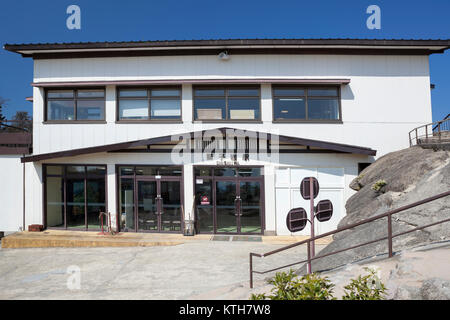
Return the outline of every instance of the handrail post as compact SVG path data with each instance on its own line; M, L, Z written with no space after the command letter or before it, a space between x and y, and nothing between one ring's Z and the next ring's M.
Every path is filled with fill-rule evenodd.
M419 145L420 143L419 144L418 134L418 130L419 129L415 128L415 132L416 144Z
M411 133L410 131L409 133L409 140L410 148L412 146Z
M310 245L310 241L308 241L307 244L307 273L310 274L312 270L311 265L311 256Z
M426 143L428 143L428 125L425 125L425 134L426 132L425 137L426 137L425 140L426 138Z
M392 256L393 258L393 254L392 237L392 218L390 213L388 216L388 250L390 259Z
M250 266L250 287L252 290L253 286L253 273L252 258L252 254L251 252L249 256Z
M439 122L438 125L438 131L439 143L441 143L441 129L440 131L441 127L441 122Z

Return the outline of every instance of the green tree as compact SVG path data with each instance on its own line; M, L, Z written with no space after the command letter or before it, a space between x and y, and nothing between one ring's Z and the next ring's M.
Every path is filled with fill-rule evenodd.
M13 118L14 121L12 125L19 128L25 129L29 131L31 131L31 118L28 113L29 112L23 111L17 111Z

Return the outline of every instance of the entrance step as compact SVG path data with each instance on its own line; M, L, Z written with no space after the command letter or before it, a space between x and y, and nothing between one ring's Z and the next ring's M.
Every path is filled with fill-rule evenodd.
M236 235L215 235L210 239L213 241L247 241L258 242L262 242L262 237L260 236L237 235Z

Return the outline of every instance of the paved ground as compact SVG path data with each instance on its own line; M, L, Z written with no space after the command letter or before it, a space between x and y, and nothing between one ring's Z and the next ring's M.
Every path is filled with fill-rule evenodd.
M43 248L21 249L0 249L0 299L176 299L199 298L220 298L220 288L230 287L248 280L249 256L250 251L262 253L284 246L280 244L271 244L252 242L191 241L177 246L100 248ZM260 270L294 262L306 258L305 245L299 248L291 249L280 254L261 259L255 258L255 269ZM79 267L81 277L80 289L70 290L67 285L70 275L66 271L72 266ZM256 276L256 280L263 280L263 276ZM318 245L318 251L324 246Z

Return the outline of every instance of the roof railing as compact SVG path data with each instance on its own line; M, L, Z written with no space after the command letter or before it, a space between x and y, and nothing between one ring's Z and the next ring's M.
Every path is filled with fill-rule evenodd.
M250 272L250 288L253 288L253 278L254 274L264 274L304 263L311 264L312 261L353 249L381 241L388 240L388 256L393 258L393 238L440 224L447 222L450 222L450 217L446 219L428 224L405 231L393 234L392 229L392 215L438 199L446 197L450 195L450 189L449 191L406 205L372 217L320 235L298 242L288 245L278 249L261 254L252 252L249 254ZM311 243L319 239L366 224L386 217L387 217L387 236L328 253L311 257L310 251ZM268 270L260 271L253 270L253 257L263 258L304 244L307 244L307 259Z

